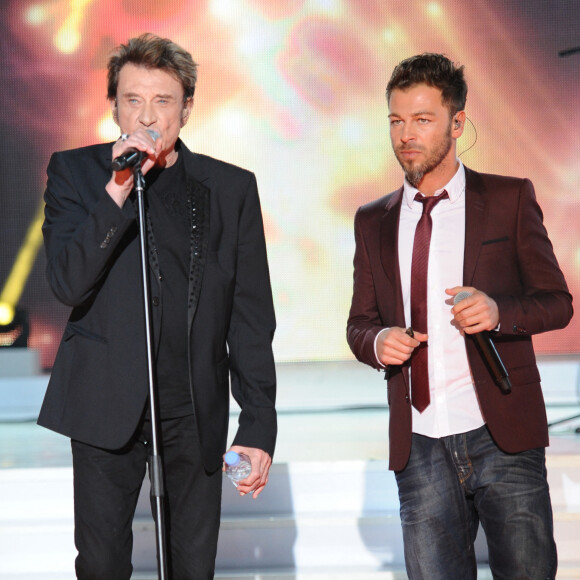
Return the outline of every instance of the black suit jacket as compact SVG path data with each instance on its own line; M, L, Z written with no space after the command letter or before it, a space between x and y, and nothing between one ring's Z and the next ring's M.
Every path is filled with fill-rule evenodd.
M465 246L462 285L472 286L488 294L498 303L501 331L494 339L497 350L509 373L513 386L512 394L504 395L495 384L472 339L466 337L467 354L482 414L498 446L508 453L548 445L547 420L531 335L566 326L573 315L572 299L543 224L542 212L536 201L533 186L529 180L478 173L466 168ZM354 291L347 327L347 338L352 351L359 360L380 370L374 351L375 336L385 327L405 327L404 311L398 257L398 230L403 188L358 209L355 221ZM409 360L405 365L389 367L386 371L390 412L390 469L401 470L407 463L411 446L412 418L409 385Z
M58 300L72 307L38 420L39 424L77 440L108 449L120 449L134 434L147 402L148 392L144 315L135 201L130 198L121 210L104 190L111 174L111 144L102 144L53 154L48 169L44 230L48 280ZM271 344L275 323L262 220L255 177L252 173L206 156L194 154L180 144L186 173L188 206L191 220L188 308L190 389L206 467L210 471L220 467L227 437L230 377L232 393L241 408L236 444L260 448L273 455L277 425L275 406L275 371ZM153 297L163 291L155 255L151 253L149 261ZM163 316L159 305L152 307L153 316Z

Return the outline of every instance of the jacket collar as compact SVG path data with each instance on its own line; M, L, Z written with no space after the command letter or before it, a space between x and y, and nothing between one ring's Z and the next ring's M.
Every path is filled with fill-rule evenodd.
M190 228L188 294L188 325L190 329L197 309L208 251L210 231L210 190L205 183L209 178L205 165L201 162L201 158L190 151L180 140L178 144L180 154L185 168L186 180L187 209L190 220ZM149 264L155 276L159 277L159 266L155 249L155 241L149 217L147 215L147 225Z
M383 213L380 224L381 229L380 236L380 247L381 263L386 274L389 279L398 278L400 283L398 253L398 243L399 219L403 197L403 186L399 190L388 196L385 204Z
M465 245L464 254L463 283L467 286L472 286L472 284L486 229L489 213L489 209L487 201L486 188L480 174L470 169L466 168L466 198L465 221Z

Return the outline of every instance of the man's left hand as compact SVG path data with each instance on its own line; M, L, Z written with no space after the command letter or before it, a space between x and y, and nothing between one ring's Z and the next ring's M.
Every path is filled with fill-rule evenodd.
M470 296L460 301L452 307L451 311L454 316L454 320L460 330L468 334L473 334L487 330L489 331L497 328L499 323L499 310L496 302L486 294L472 287L455 287L444 291L454 298L460 291L470 292Z
M240 494L243 495L252 492L252 496L255 500L262 491L268 482L269 476L269 470L272 463L272 460L269 454L261 449L234 445L229 449L240 454L244 454L250 458L252 470L249 476L239 482L237 488Z

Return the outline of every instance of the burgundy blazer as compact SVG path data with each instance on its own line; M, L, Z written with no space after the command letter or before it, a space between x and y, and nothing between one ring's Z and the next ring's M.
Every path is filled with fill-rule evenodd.
M463 285L475 287L491 296L498 303L501 330L494 338L497 350L509 373L513 388L509 395L503 394L493 380L472 339L466 336L467 354L483 416L496 443L502 450L511 453L549 445L545 407L531 338L533 334L565 327L573 315L572 300L543 223L542 212L536 200L533 185L529 180L478 173L466 168L466 224ZM381 371L373 349L375 337L383 328L394 326L405 327L402 292L398 259L398 229L403 188L358 209L355 219L354 289L347 327L347 339L355 358ZM386 372L390 418L389 430L390 448L389 468L396 471L403 469L408 461L411 445L412 421L409 382L409 363L387 367Z

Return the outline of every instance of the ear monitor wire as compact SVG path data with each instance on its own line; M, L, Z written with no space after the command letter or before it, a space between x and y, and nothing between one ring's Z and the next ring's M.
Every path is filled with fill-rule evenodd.
M477 141L478 136L476 127L469 117L466 117L466 119L473 128L474 132L474 139L470 146L463 150L458 156L459 157L460 157L465 153L474 147Z

